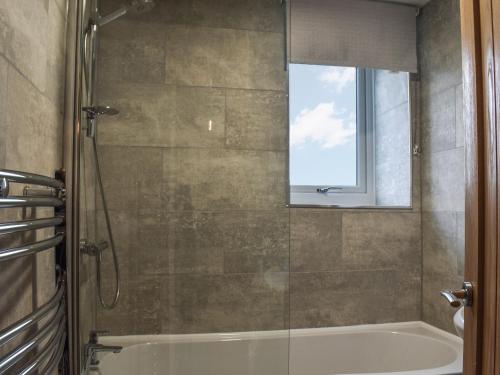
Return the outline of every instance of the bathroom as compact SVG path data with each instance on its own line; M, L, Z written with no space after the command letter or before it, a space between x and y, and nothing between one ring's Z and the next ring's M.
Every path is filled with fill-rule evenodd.
M381 374L438 375L467 373L463 363L471 337L463 318L472 302L465 259L474 259L466 249L470 194L471 132L466 130L464 115L470 113L470 82L464 84L464 12L474 0L63 0L15 1L0 0L0 114L0 208L0 281L5 286L0 304L0 374L155 374L282 375ZM26 342L33 334L40 346L32 357L23 358ZM36 325L44 335L22 328ZM12 225L22 221L24 232Z

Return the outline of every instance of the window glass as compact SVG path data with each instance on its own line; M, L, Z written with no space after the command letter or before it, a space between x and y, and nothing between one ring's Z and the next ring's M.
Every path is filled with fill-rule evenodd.
M325 186L356 186L357 182L357 95L356 68L297 64L290 64L290 185Z

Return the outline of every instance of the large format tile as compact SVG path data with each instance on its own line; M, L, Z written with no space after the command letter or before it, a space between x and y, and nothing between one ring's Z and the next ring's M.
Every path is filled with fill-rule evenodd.
M170 277L168 307L162 305L162 309L170 308L170 333L213 332L284 329L288 328L288 308L287 304L288 286L288 273L269 273L265 274L201 275L175 275Z
M344 213L342 219L342 240L343 246L341 262L344 270L355 269L402 268L413 271L420 270L421 254L420 221L420 215L415 213L397 213L385 212L375 213Z
M99 41L98 62L98 81L100 85L109 84L117 82L156 83L163 83L165 75L165 30L161 25L138 22L132 22L128 20L117 20L103 26L100 30L101 36Z
M5 162L9 169L22 170L50 176L54 174L55 170L61 166L62 144L62 121L57 108L13 67L9 65L7 85L8 89L6 112L2 115L6 117L6 127L5 132L2 136L6 145L6 158Z
M458 275L458 257L461 252L459 248L462 244L459 244L458 238L457 216L456 212L422 212L423 260L424 274L429 273L447 275L445 274Z
M410 273L405 271L389 270L375 270L371 271L337 272L291 273L290 295L291 301L291 328L297 328L335 326L341 326L399 321L418 320L420 308L420 278L419 273Z
M99 144L130 146L194 147L223 147L225 140L225 96L223 90L207 88L178 87L169 85L158 85L131 83L127 84L109 84L102 88L100 92L101 101L116 108L121 112L117 116L103 117L99 122Z
M227 273L258 273L287 271L289 255L288 246L289 239L288 220L288 213L285 209L278 211L239 211L229 212L225 211L215 212L185 211L167 213L165 217L168 240L168 247L170 255L170 273L203 273L208 274Z
M284 152L252 151L196 149L163 149L163 196L165 207L169 210L203 210L226 209L261 209L265 210L285 207L286 196L286 157Z
M340 269L342 262L342 213L334 210L314 210L300 208L296 209L291 209L290 218L290 259L292 272L303 271L322 271Z
M8 74L8 62L0 54L0 82L4 82L0 86L0 113L5 114L7 109L8 85L7 86ZM5 137L0 137L0 165L3 169L5 167L6 150L6 142ZM0 133L5 135L6 129L6 116L2 115L0 118Z
M420 65L421 83L422 93L425 94L439 92L460 83L462 78L461 61L460 13L459 2L455 0L440 0L430 2L422 9L417 21L418 56Z
M236 0L191 0L187 1L169 0L156 1L156 6L150 11L138 14L128 14L125 19L141 22L150 22L172 24L180 24L198 26L217 27L233 29L244 29L262 31L284 32L284 9L279 2L272 0L256 0L252 1ZM109 13L123 5L123 0L106 0L101 2L101 9L103 14Z
M166 83L172 83L185 85L255 89L285 90L286 75L283 69L283 38L281 34L238 30L174 26L167 26L166 43Z
M0 3L0 53L2 53L42 92L49 77L46 77L46 69L47 53L46 44L43 42L47 32L48 10L41 1L37 1L21 0L16 2L16 6L12 6L11 0L2 0Z
M227 97L226 101L227 109L227 134L226 145L231 148L275 150L286 150L288 146L287 96L283 93L279 93L266 91L246 90L226 90Z
M121 272L124 278L134 279L139 278L143 275L168 275L169 257L167 245L167 235L161 221L161 214L159 209L142 209L140 210L111 210L110 215L112 231ZM105 272L103 276L106 281L113 284L115 276L111 250L110 246L103 252L103 268ZM97 213L98 223L97 241L109 241L108 233L103 211L99 209Z
M455 106L456 102L455 86L438 93L433 93L429 95L422 95L421 110L421 128L423 151L426 155L432 153L452 149L456 147L456 110Z
M97 322L97 328L109 331L111 335L157 334L161 332L160 307L160 301L161 289L166 283L160 281L159 277L155 275L144 275L131 279L126 279L121 282L121 293L119 301L116 307L112 310L108 310L104 309L98 305ZM113 287L107 283L104 290L105 301L110 302L113 296Z
M425 211L464 211L465 197L465 173L464 148L457 148L455 149L433 153L429 155L423 155L422 172L422 209Z
M111 209L116 209L121 210L125 209L132 210L140 208L160 208L161 200L160 194L161 190L161 178L162 162L161 149L136 147L98 146L102 172L103 184L108 206ZM97 194L97 200L96 205L98 208L102 207L101 194Z

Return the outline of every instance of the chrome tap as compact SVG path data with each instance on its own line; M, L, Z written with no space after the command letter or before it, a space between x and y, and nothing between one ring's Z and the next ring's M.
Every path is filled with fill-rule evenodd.
M101 352L105 352L120 353L124 347L118 346L109 346L98 343L99 334L108 333L105 331L90 331L89 338L89 342L84 346L85 364L85 368L87 369L91 366L99 366L99 361L97 358L97 353Z

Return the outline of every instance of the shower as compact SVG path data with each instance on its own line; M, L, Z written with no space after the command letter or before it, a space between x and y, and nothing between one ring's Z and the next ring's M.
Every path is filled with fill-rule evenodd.
M81 244L81 251L96 258L97 286L99 301L102 307L106 309L111 309L115 307L118 302L120 293L120 272L115 244L106 197L102 180L102 174L96 137L96 127L98 118L102 115L112 116L117 115L119 111L108 106L97 106L93 107L85 107L81 109L87 114L87 136L92 139L92 148L96 171L96 175L99 188L110 245L113 259L113 264L115 272L115 291L112 303L106 303L103 296L102 289L102 279L101 275L102 263L102 252L109 246L105 241L98 244L94 244L84 241Z
M84 34L83 52L84 70L84 78L87 85L87 105L81 109L87 114L86 134L91 140L96 172L97 183L101 196L102 204L112 256L115 273L115 288L113 300L109 303L104 300L102 280L102 252L109 246L105 241L95 244L86 240L81 241L80 249L83 253L96 257L97 287L99 303L105 309L112 309L117 305L120 294L120 270L118 262L118 255L116 249L103 182L97 140L97 123L100 116L113 116L119 113L116 109L106 106L97 105L95 89L97 52L99 28L127 14L138 14L149 11L155 6L155 0L133 0L105 16L101 16L98 9L94 9L94 13Z
M141 13L149 11L155 6L155 0L133 0L127 5L125 5L105 16L101 16L98 18L97 25L102 26L119 18L129 13Z

